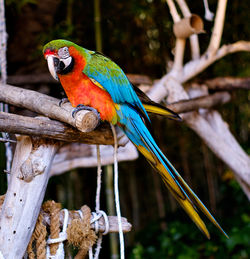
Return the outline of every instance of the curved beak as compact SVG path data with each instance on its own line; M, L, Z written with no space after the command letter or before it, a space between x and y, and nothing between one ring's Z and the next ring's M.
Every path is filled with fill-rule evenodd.
M50 73L54 79L58 81L58 79L57 72L56 74L58 68L57 68L59 63L59 59L56 57L52 55L49 55L46 57L48 65L48 70L49 68Z

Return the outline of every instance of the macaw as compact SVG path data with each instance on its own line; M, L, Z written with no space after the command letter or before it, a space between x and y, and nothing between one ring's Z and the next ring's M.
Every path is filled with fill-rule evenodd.
M136 147L145 157L151 165L160 175L166 186L175 198L206 237L210 239L210 235L204 223L200 217L197 208L199 208L218 229L227 237L227 235L205 206L169 161L157 145L150 132L150 120L147 112L150 112L163 115L173 119L181 119L178 115L170 110L152 101L142 92L132 85L121 68L111 60L105 56L97 52L86 49L66 40L58 39L60 40L54 40L46 44L43 49L43 54L48 63L48 67L51 74L56 80L59 80L69 100L73 107L90 107L98 112L102 121L106 121L119 126Z

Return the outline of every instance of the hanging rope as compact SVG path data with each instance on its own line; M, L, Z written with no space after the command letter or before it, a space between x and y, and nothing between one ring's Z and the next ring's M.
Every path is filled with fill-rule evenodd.
M95 208L96 212L92 212L93 218L91 221L91 225L93 222L95 225L95 233L97 234L99 233L99 234L98 237L96 245L95 253L93 256L93 252L92 247L90 247L89 252L89 258L92 259L98 259L100 253L102 241L102 236L107 234L109 231L109 225L108 218L105 212L101 210L100 209L100 203L101 183L101 176L102 172L101 165L100 146L98 145L97 145L97 180L96 199L96 204ZM105 231L104 233L100 233L99 232L99 226L98 221L101 217L103 217L105 222Z
M119 194L118 177L118 167L117 152L118 148L117 137L114 125L112 124L110 124L114 138L114 183L115 199L116 211L118 219L119 234L120 246L120 257L121 259L125 259L124 240L123 232L122 227L121 218L121 214L119 198Z
M0 0L0 45L1 43L0 50L0 58L1 78L0 82L5 85L7 80L7 64L6 57L7 41L7 37L5 21L5 15L4 0ZM8 141L9 137L9 133L2 133L3 139L5 140L6 156L6 172L10 172L12 157L12 152L10 144ZM4 112L8 112L8 105L6 104L0 103L0 111Z
M97 181L96 198L96 205L95 210L98 212L100 209L100 200L101 184L101 179L102 173L101 164L100 147L99 145L96 146L97 150Z

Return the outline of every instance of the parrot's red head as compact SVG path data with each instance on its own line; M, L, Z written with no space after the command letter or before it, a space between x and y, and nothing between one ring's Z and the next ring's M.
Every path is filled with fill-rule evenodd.
M53 40L45 45L43 49L43 53L48 63L48 67L50 72L54 79L58 80L58 78L57 74L63 75L68 73L72 71L75 63L74 58L72 54L72 50L81 51L79 46L69 41L65 40Z

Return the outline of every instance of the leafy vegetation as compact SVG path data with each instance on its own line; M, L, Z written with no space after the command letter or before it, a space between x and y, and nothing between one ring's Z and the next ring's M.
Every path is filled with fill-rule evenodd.
M225 259L229 258L236 259L247 259L250 253L250 209L245 207L243 193L239 193L239 188L237 183L233 180L232 180L229 187L225 184L220 188L222 192L226 192L225 197L237 200L237 208L231 208L231 210L235 210L233 217L228 218L224 217L220 220L223 226L226 230L230 238L228 239L221 234L217 232L212 224L208 224L208 229L212 235L211 240L207 240L193 224L187 224L178 213L172 214L169 220L165 219L168 222L166 231L161 231L159 227L159 221L155 222L151 224L136 236L138 241L135 246L131 248L130 259L164 258L189 259L209 258L220 259ZM225 204L226 201L222 201L221 204ZM231 195L228 193L230 188Z

